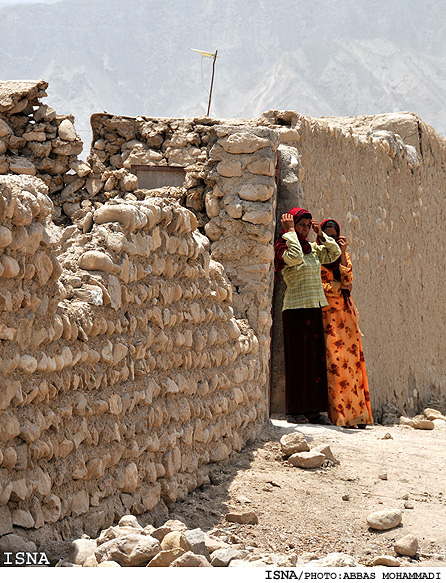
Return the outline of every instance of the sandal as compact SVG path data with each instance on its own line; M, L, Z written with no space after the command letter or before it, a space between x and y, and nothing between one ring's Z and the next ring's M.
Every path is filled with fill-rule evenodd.
M321 414L317 415L319 416L311 417L309 420L310 423L315 424L329 426L333 426L333 423L331 422L329 418Z
M306 424L310 422L308 418L304 415L287 415L287 421L298 424Z

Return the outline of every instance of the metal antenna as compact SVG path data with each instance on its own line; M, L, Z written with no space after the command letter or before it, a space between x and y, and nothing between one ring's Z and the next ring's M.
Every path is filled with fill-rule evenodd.
M213 62L212 73L209 95L208 107L206 116L209 116L211 104L213 86L215 70L215 65L217 57L217 50L215 50L215 53L212 53L195 49L189 49L192 51L200 53L203 57L213 58Z

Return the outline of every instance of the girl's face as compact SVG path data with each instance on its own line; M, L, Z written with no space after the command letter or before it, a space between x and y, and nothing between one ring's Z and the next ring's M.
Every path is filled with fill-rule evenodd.
M295 225L295 229L297 234L300 235L305 238L308 236L311 226L311 219L309 218L301 218Z
M323 232L328 236L334 238L338 237L337 236L337 232L335 228L333 227L325 227L324 229L323 227Z

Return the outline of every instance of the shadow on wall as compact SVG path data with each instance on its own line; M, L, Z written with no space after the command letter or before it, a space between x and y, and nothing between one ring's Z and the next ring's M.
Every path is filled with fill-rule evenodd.
M273 321L271 351L271 367L270 406L270 414L283 413L285 409L285 390L284 357L282 323L282 309L285 286L282 276L279 272L275 278L273 298ZM281 215L294 207L303 205L303 194L299 176L299 172L302 168L298 151L295 147L284 145L279 145L279 173L277 203L276 227L275 240L279 237L281 230Z

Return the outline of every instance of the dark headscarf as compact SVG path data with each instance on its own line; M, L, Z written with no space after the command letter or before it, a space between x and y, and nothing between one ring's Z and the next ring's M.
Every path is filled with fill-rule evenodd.
M275 271L277 272L282 270L285 265L282 256L285 251L286 251L287 247L286 241L281 237L286 233L285 229L282 229L278 240L275 245ZM295 226L299 221L303 217L312 219L311 213L305 209L295 207L287 213L293 215L294 219ZM302 248L304 254L307 254L311 252L311 245L307 239L296 233Z

